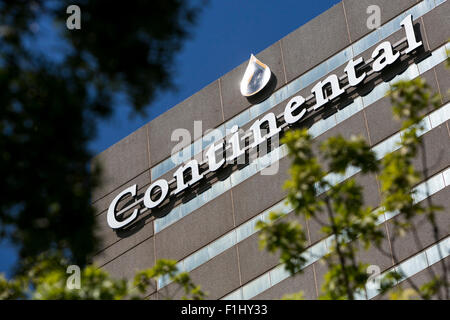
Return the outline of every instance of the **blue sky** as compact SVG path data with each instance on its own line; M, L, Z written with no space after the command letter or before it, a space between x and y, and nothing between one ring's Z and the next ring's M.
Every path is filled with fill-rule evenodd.
M156 101L147 107L147 117L136 116L127 105L116 105L113 117L98 122L98 130L97 135L91 142L89 146L94 154L101 152L136 130L143 125L195 93L248 59L251 53L258 53L340 1L336 0L320 0L310 1L288 0L211 0L200 15L196 25L192 30L192 37L186 41L182 51L176 56L173 80L178 90L161 93ZM5 273L9 277L11 273L11 268L17 259L16 251L8 242L0 242L0 273ZM40 33L45 33L49 25L41 26Z

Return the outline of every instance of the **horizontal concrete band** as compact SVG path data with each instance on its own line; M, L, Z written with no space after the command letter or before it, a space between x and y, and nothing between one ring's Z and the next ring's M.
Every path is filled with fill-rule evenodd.
M178 262L177 266L179 270L186 271L190 271L205 263L222 252L247 238L257 232L255 226L258 221L267 221L269 213L273 211L279 212L287 214L293 210L291 206L287 204L285 198L276 204L240 226L232 230L223 236L206 246ZM424 118L420 123L425 127L418 135L423 135L450 119L450 103L448 103ZM401 131L373 147L372 150L376 153L377 159L381 159L386 155L399 149L399 142L401 142L401 138L404 131ZM336 185L360 172L360 168L351 167L342 175L331 173L324 178L332 185ZM425 193L423 189L426 184L421 184L414 189L417 193L415 197L416 202L422 201ZM161 278L158 283L159 289L170 283L168 278ZM444 174L448 175L447 180L450 183L450 169ZM320 190L319 194L321 194L327 190ZM442 190L434 188L435 192ZM429 180L430 183L435 180Z
M244 168L238 171L233 172L227 179L214 183L211 188L189 201L181 204L174 208L166 215L154 221L154 232L157 233L184 217L248 178L256 174L287 155L287 148L282 145L262 157L256 159ZM447 59L446 46L443 46L432 52L431 56L417 64L413 64L404 72L393 79L388 83L384 82L377 86L367 95L362 98L358 97L349 105L329 118L318 121L309 129L309 133L314 137L319 136L350 117L382 98L393 83L400 80L413 79ZM446 45L450 49L450 42ZM140 212L146 212L145 208Z
M236 125L240 127L248 123L265 112L270 110L283 101L297 93L301 90L349 61L377 43L385 39L397 31L401 29L400 23L403 18L412 13L414 19L420 18L440 4L448 0L440 1L436 4L434 0L424 0L402 13L356 42L352 45L344 49L283 87L274 92L268 99L247 109L220 126L215 128L215 133L207 134L193 143L180 150L177 154L168 158L151 168L151 177L152 181L156 179L177 166L188 160L225 136L227 130Z

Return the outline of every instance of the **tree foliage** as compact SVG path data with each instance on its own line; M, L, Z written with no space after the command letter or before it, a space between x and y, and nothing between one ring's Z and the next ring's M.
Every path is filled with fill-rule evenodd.
M60 254L43 254L33 261L26 273L9 280L0 275L0 300L13 299L60 300L109 300L132 299L146 299L149 293L154 286L156 281L161 277L167 277L184 292L182 299L201 299L206 295L200 288L192 282L189 275L185 272L180 272L176 266L176 261L161 259L151 268L137 272L133 280L119 279L113 278L105 271L93 265L88 265L79 271L79 286L75 287L71 282L72 275L68 271L69 261Z
M88 169L92 155L88 149L88 142L95 137L96 120L111 114L117 96L124 97L136 111L143 112L145 106L152 102L158 92L172 87L173 65L174 57L187 37L204 2L196 3L178 0L139 1L127 6L120 2L83 0L76 3L81 8L81 30L66 29L67 8L73 2L36 0L32 1L0 1L0 151L0 174L3 184L0 200L0 239L8 238L20 249L18 272L25 272L29 266L22 262L32 262L31 258L46 251L62 250L73 263L84 265L88 256L94 252L99 241L94 235L94 212L90 202L91 192L98 183L99 168ZM51 24L52 34L41 34L37 27ZM45 40L53 40L52 44L45 46Z
M290 171L291 178L284 184L288 191L287 201L294 209L294 214L320 225L323 238L327 238L328 252L321 261L326 263L328 271L325 275L319 299L357 299L364 291L369 280L368 265L358 259L360 250L368 250L373 247L390 256L391 252L385 252L381 244L386 237L379 227L378 221L381 214L394 212L398 214L397 219L391 219L394 226L394 235L389 239L392 243L408 232L416 234L415 218L419 216L425 217L424 223L431 224L435 243L442 238L435 218L442 208L433 205L428 188L426 202L415 203L413 188L421 181L429 178L425 146L420 133L424 128L422 116L440 105L441 100L420 77L410 81L401 81L395 84L388 93L392 103L394 117L402 121L402 138L398 150L379 160L364 138L355 136L345 140L342 136L332 137L321 143L319 148L315 149L312 143L312 138L305 129L287 132L283 139L287 146L292 160ZM261 220L258 224L261 246L272 252L279 252L280 261L292 275L302 271L309 256L305 251L310 245L305 228L295 219L282 219L285 215L274 212L270 214L268 223ZM441 272L438 276L432 269L427 268L432 280L419 287L409 278L404 281L410 287L405 290L395 286L404 276L399 272L389 272L381 279L381 293L391 292L391 299L423 298L428 299L434 297L449 299L449 287L446 263L441 259ZM352 178L348 178L348 172L378 175L382 197L380 207L376 209L364 205L363 188ZM419 150L422 157L423 170L419 171L413 164L413 160L419 157ZM400 261L394 249L392 254L396 264ZM301 294L294 294L285 298L301 298ZM318 163L319 154L326 167ZM419 238L416 245L422 248Z

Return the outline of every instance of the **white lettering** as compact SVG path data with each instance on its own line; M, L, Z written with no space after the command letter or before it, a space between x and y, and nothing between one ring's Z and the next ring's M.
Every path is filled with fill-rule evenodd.
M301 96L294 96L288 103L285 108L284 115L284 119L288 124L292 124L300 120L305 114L307 110L304 107L302 110L298 115L294 116L293 113L296 110L300 107L305 103L305 99Z
M327 77L324 81L320 81L312 88L311 92L315 95L316 101L316 105L314 106L314 110L318 109L329 101L341 95L344 91L340 86L338 78L335 74L331 74L331 75ZM324 89L328 83L331 85L331 94L325 98L325 94Z
M365 72L357 78L356 73L356 66L364 62L363 58L361 57L356 60L351 59L344 70L348 77L348 81L350 86L355 86L362 82L365 78L366 76L366 72Z
M132 222L137 217L138 213L138 209L134 209L133 213L129 217L122 221L117 221L116 215L123 212L116 213L116 208L118 203L125 195L129 194L134 197L136 196L137 184L131 186L124 190L116 196L110 205L108 210L107 217L107 222L110 227L114 229L118 229Z
M155 207L159 205L166 197L168 193L169 188L168 183L166 180L162 179L156 181L152 184L150 186L146 191L144 197L144 205L148 208L150 209ZM152 200L151 197L152 193L155 188L159 188L161 191L161 193L156 201Z
M281 130L277 125L276 117L274 113L267 113L262 119L256 120L250 128L251 131L252 129L253 135L253 141L250 147L253 148L257 146L264 141L273 136L279 133ZM269 128L268 132L264 134L264 136L261 135L261 126L266 122L267 122L269 126Z
M203 176L204 175L199 173L199 165L197 160L196 159L192 159L184 165L179 167L175 172L173 176L176 180L177 187L174 191L174 194L177 194L184 190L189 186L199 181ZM190 170L191 174L191 178L190 180L186 182L184 178L184 173L188 170Z
M408 47L404 53L407 54L411 52L416 49L422 45L422 41L418 42L414 31L413 24L412 15L410 14L402 20L401 25L402 26L404 27L406 34L407 39Z
M393 63L399 58L400 54L399 52L398 52L394 54L392 46L390 42L386 41L377 46L375 50L373 51L372 56L375 60L373 63L372 68L375 72L378 72L382 70L389 65Z

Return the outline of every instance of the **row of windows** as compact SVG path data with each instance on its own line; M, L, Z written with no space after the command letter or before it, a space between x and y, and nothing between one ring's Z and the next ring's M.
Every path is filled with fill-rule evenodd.
M250 164L240 170L234 172L225 180L216 182L211 188L198 195L191 200L176 207L169 213L165 216L154 221L155 233L159 232L202 206L265 168L286 156L288 152L286 145L283 145L264 156L256 159ZM368 95L363 98L358 97L347 107L326 119L321 120L313 124L309 130L309 132L314 138L329 130L349 117L357 113L371 104L385 96L386 90L390 88L388 83L382 83L375 87ZM374 149L377 154L382 155L386 153L386 150L391 150L400 139L400 132L384 142L377 145ZM447 58L446 47L442 47L434 51L428 59L432 62L432 66L439 64ZM420 66L413 64L402 74L398 76L404 79L412 79L408 76L416 76L420 74ZM429 117L432 117L434 122L441 121L449 115L444 112L441 114L437 111L424 119L429 130ZM450 42L446 45L450 49ZM411 71L416 70L417 72Z
M242 126L264 113L283 101L337 68L395 32L401 29L400 23L407 15L412 14L415 20L447 0L424 0L387 23L364 37L354 44L346 48L282 88L273 93L268 99L242 112L224 124L216 128L221 133L219 134L212 132L179 151L176 157L171 157L163 161L151 169L151 173L152 181L156 179L203 150L213 143L223 138L227 129L229 129L235 125Z
M268 216L270 212L278 212L287 214L294 209L283 200L218 239L182 260L178 262L177 266L179 270L190 271L240 242L257 232L255 226L258 221L268 221ZM422 135L450 119L450 103L449 103L422 119L425 129L418 134ZM432 194L437 192L445 187L444 180L439 180L441 176L436 176L415 188L414 198L418 203L426 197L426 185ZM376 153L378 159L382 158L389 153L398 150L401 139L402 131L385 140L372 148ZM328 173L325 178L331 185L336 185L358 173L361 169L351 166L342 174ZM169 283L169 278L161 278L159 282L159 289ZM450 182L450 169L443 174L448 184ZM327 189L319 190L319 193L323 193ZM390 219L394 213L388 215ZM383 218L379 223L385 222Z
M286 271L283 264L281 264L223 298L224 300L243 299L251 299L259 294L289 277L290 273ZM428 258L428 264L418 263L416 262L424 257L419 254L396 267L397 271L401 270L406 276L410 276L439 261L439 253L436 247L437 244L426 251ZM444 171L434 176L413 189L413 194L423 194L427 184L430 188L429 197L450 185L450 167ZM307 249L303 255L306 260L303 269L315 262L330 252L334 238L333 236L329 236ZM447 240L441 241L443 258L447 257L450 253L450 236ZM377 224L380 224L399 214L394 212L386 212L386 214L381 214ZM375 291L378 292L369 285L368 296L369 299L376 295ZM422 196L415 197L415 202L423 200ZM365 293L359 293L359 298L365 299ZM375 211L381 211L381 208Z

